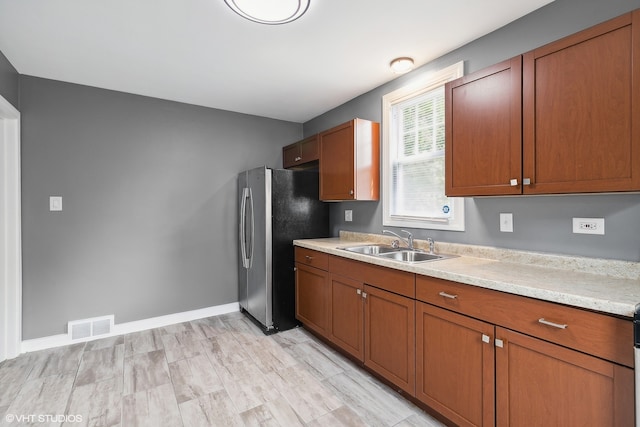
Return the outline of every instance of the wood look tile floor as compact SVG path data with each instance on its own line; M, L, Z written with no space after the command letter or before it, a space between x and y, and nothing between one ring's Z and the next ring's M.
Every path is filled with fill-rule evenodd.
M240 312L165 327L27 354L0 363L0 426L120 426L124 427L275 426L442 426L438 422L351 362L322 343L302 328L266 336ZM19 416L35 416L27 420Z

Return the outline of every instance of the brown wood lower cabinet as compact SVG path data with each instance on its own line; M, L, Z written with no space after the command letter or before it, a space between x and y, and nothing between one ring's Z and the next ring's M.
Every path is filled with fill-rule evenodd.
M408 273L333 256L328 257L318 252L296 248L296 316L307 328L324 337L333 344L364 364L368 368L410 395L415 395L415 298L415 275Z
M364 287L363 283L343 276L330 273L331 291L331 305L332 309L330 338L333 343L359 360L364 360L364 334L363 330L364 318L364 301L362 293Z
M416 337L417 354L416 361L417 386L416 397L457 424L463 426L634 426L634 372L632 368L632 322L602 314L434 278L416 276L416 298L430 303L418 302ZM515 332L515 328L528 333Z
M306 327L359 361L370 370L456 424L462 426L634 426L634 389L633 330L631 320L539 300L373 265L296 247L296 316Z
M330 310L330 291L328 281L328 273L323 270L298 263L296 263L296 318L302 322L309 329L321 335L325 336L329 336Z
M365 355L364 364L411 395L415 395L415 300L379 289L375 287L365 285L363 294L365 302Z
M494 394L495 390L493 337L495 328L491 324L435 307L421 302L417 302L416 325L416 397L460 426L493 426L495 418Z
M330 273L331 289L331 332L329 337L334 344L362 362L367 367L412 396L415 392L415 300L371 286L344 276Z
M502 328L496 328L496 337L502 341L502 347L496 348L496 390L497 426L524 426L633 426L634 414L634 370L601 359Z

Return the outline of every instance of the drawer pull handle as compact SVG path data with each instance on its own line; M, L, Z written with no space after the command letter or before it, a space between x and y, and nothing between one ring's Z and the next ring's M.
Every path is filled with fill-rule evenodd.
M298 156L299 157L295 157L295 161L297 162L301 160L302 158Z
M537 321L541 324L542 324L560 329L565 329L569 326L566 324L560 324L548 321L543 318L541 318Z
M447 293L443 291L442 291L438 293L440 294L439 295L446 298L453 299L457 299L458 296Z
M313 260L314 257L310 256L309 257L308 255L304 257L309 261Z

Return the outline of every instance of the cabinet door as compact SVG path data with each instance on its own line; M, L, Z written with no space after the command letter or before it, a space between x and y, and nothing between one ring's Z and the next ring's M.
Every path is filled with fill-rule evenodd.
M319 159L319 140L317 134L299 142L300 148L300 157L302 158L302 162L309 162L314 161Z
M365 365L411 395L415 396L415 301L377 288L365 285L363 295L365 302Z
M319 168L320 190L320 199L327 201L352 200L379 200L379 176L380 172L379 153L379 123L361 119L355 119L319 134L320 155Z
M494 393L495 376L494 365L494 326L477 320L423 303L418 302L416 309L416 397L460 426L493 426L495 418Z
M502 195L521 193L521 150L522 145L521 128L521 108L522 60L519 56L486 69L447 83L445 87L445 118L446 122L445 157L445 191L448 196Z
M363 289L363 283L338 275L330 274L331 298L331 315L330 338L332 342L361 361L364 359L364 339L363 326L364 318L362 293Z
M514 427L523 426L634 426L634 379L633 370L607 361L505 329L496 328L496 339L502 340L503 348L496 348L496 391L497 425Z
M355 192L355 159L354 154L355 135L354 122L351 121L331 129L320 134L320 200L353 200Z
M523 164L525 178L530 178L532 185L524 187L524 193L568 193L639 190L640 186L640 76L637 69L640 64L640 12L635 11L537 49L524 55L523 74L524 149Z
M304 326L322 335L329 336L330 304L330 289L328 281L328 272L298 263L296 263L296 318L302 322Z
M295 143L290 145L283 147L283 168L287 169L294 167L298 165L302 159L300 149L300 143Z

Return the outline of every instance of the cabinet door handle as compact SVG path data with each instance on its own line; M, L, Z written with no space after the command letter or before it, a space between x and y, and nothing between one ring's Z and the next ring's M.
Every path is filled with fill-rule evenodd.
M486 343L490 343L491 338L489 338L491 337L485 334L482 334L482 342Z
M518 180L516 179L511 179L510 181L510 185L513 186L517 186L518 184Z
M301 160L302 158L298 156L297 158L296 156L294 160L296 161L296 162Z
M556 328L561 329L565 329L569 326L566 324L559 324L554 322L548 321L543 318L541 318L537 321L541 324L542 324Z
M365 300L367 297L367 293L366 292L362 292L362 296Z
M351 189L349 192L350 195L353 195L354 193L353 189L352 191Z
M495 339L494 341L495 347L502 348L504 347L504 343L503 340L499 339Z
M531 183L531 179L529 178L523 178L523 185L530 185Z
M361 295L362 293L361 289L357 289L356 292L358 295Z
M439 295L446 298L453 299L457 299L458 296L456 295L450 294L443 291L439 292Z

